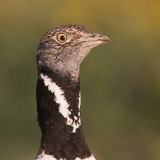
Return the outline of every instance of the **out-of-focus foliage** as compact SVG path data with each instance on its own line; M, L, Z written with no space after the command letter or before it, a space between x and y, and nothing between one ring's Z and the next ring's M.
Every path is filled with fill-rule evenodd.
M96 1L90 0L62 0L58 1L54 0L13 0L1 0L0 5L0 160L25 160L34 159L39 147L40 139L40 130L37 125L36 120L36 103L35 99L36 77L37 76L36 69L35 53L40 39L46 31L58 25L65 24L77 24L84 25L92 31L102 33L108 36L112 40L108 45L104 45L94 49L83 63L81 67L82 112L84 130L90 146L98 160L160 160L160 56L160 1L156 0L145 0L140 1L136 0L120 0L109 0L111 1L101 0Z

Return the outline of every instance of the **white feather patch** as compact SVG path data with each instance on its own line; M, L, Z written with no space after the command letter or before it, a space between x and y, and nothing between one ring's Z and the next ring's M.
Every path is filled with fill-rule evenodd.
M78 157L74 160L96 160L93 155L84 159L82 159Z
M35 160L57 160L53 155L49 155L45 154L44 150L40 155L37 156ZM84 159L82 159L78 157L74 160L96 160L93 155L90 157L88 157ZM66 158L62 158L59 160L66 160Z
M48 90L55 94L55 99L54 99L59 105L59 111L63 116L63 117L67 119L67 123L66 124L73 127L72 133L75 133L77 128L79 128L79 127L81 124L80 117L79 120L77 123L73 120L70 118L71 112L69 109L69 105L67 101L64 96L64 91L54 82L52 82L51 78L47 77L49 76L43 75L41 72L40 76L42 80L43 78L45 86L48 86ZM80 109L80 95L79 97L79 106L78 104L79 111ZM80 111L79 112L79 117L80 115Z
M37 156L35 160L57 160L54 156L45 154L44 151L39 155ZM61 158L60 160L62 160Z

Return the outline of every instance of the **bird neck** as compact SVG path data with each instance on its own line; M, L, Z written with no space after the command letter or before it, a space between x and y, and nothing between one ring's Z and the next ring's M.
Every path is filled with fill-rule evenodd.
M37 103L38 121L42 132L41 144L39 152L36 159L39 160L45 160L46 156L50 156L51 160L82 160L87 158L93 158L92 156L83 134L80 117L80 88L79 81L74 81L68 76L63 77L60 73L54 71L47 68L42 68L39 72L37 84L37 91L36 95ZM91 159L89 160L95 160Z

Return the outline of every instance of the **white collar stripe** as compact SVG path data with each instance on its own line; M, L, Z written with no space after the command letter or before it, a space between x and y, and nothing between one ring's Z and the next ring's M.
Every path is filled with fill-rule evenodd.
M48 86L48 90L52 92L53 93L54 93L55 97L54 101L55 100L58 105L59 103L59 111L63 116L63 117L67 119L67 123L66 124L73 127L72 133L75 133L77 128L79 128L81 124L80 117L79 120L77 123L73 120L70 118L71 112L69 109L69 105L64 95L64 91L54 82L46 75L43 75L41 72L40 77L42 79L43 79L45 86ZM79 104L78 108L80 109L80 97L79 100ZM80 116L80 113L79 114Z

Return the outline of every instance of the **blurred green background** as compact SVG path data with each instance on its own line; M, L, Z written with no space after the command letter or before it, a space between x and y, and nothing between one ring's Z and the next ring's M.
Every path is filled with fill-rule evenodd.
M16 0L12 1L6 0L1 0L0 3L0 160L29 160L34 159L39 148L41 134L36 119L37 115L36 110L35 92L37 75L36 68L35 54L41 37L50 29L58 25L67 24L78 24L83 25L92 31L105 34L112 40L108 45L103 45L92 50L81 66L82 115L82 120L85 134L91 149L97 160L160 160L160 0L133 0L108 0L110 1L102 0L97 1L89 0L31 0Z

